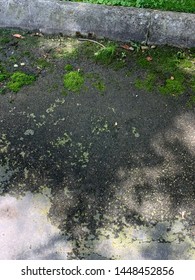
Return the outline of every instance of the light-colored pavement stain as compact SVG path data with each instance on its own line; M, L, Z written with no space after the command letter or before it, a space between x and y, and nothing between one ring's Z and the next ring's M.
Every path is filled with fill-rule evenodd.
M34 194L27 192L24 196L16 197L8 195L0 197L0 249L0 259L66 259L68 254L71 250L71 245L62 238L59 233L59 229L52 224L48 217L48 213L51 206L50 199L44 188L44 194L40 193Z
M110 66L104 67L82 56L77 58L59 59L54 60L54 68L43 70L33 85L22 88L10 103L10 93L1 96L0 109L1 118L0 141L0 259L195 259L195 180L194 176L195 164L195 120L194 109L185 108L183 99L176 99L160 95L155 92L150 93L135 88L133 82L137 73L127 76L123 70L114 71ZM105 84L104 95L88 81L79 94L70 92L64 96L63 77L64 65L72 63L77 70L81 68L84 73L96 73L96 77L102 77ZM46 47L41 45L35 50L43 55ZM67 47L71 49L70 44L71 40L67 40ZM48 40L52 47L56 41ZM61 40L55 48L62 44Z

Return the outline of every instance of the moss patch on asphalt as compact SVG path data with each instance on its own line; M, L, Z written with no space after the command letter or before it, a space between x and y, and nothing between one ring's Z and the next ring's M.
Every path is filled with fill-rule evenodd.
M81 41L60 36L45 36L40 33L32 33L19 30L10 30L0 29L0 78L1 88L0 92L4 93L9 90L17 93L23 85L28 85L34 81L36 77L44 72L50 71L55 69L57 61L64 60L64 71L62 81L64 88L64 93L71 91L79 93L84 87L86 78L89 73L82 73L79 68L75 69L70 60L76 60L82 57L90 60L105 67L111 68L117 71L123 69L126 71L127 75L131 76L132 68L139 73L134 80L134 84L136 88L150 92L155 91L156 93L175 97L184 96L188 97L187 104L194 107L195 93L195 51L164 46L163 47L147 46L134 42L125 43L114 43L110 41L103 40L97 41L89 40ZM87 85L94 87L100 92L104 92L106 88L105 81L105 77L99 77L99 79L91 82ZM21 38L14 37L13 34L20 34ZM54 90L52 86L51 92Z
M64 75L64 85L65 89L70 90L68 91L78 92L80 91L84 83L84 79L82 75L82 74L77 71L70 71L70 72Z
M193 104L193 97L195 93L194 87L195 83L195 54L194 50L181 50L176 48L166 47L158 47L154 49L149 48L143 52L139 52L138 55L137 60L139 67L143 68L148 73L137 79L135 85L139 88L145 89L150 91L155 90L164 95L168 95L178 97L178 96L187 94L190 95L190 103Z
M16 93L25 85L30 85L34 80L35 82L35 76L31 75L28 75L22 72L15 72L10 76L10 80L7 84L8 89Z

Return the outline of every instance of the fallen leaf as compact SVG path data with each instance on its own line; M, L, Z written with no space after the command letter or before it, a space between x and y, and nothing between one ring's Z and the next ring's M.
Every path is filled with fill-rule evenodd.
M146 59L148 61L152 61L154 59L150 56L147 56Z
M126 44L124 45L120 46L124 49L133 51L134 49L134 48Z
M21 39L25 39L24 38L21 34L13 34L13 37Z
M124 49L128 50L129 48L130 47L126 44L124 45L120 46Z

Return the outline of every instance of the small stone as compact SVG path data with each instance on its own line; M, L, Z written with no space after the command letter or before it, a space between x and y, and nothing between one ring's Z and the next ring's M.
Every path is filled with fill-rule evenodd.
M147 46L141 46L141 50L148 50L150 48Z
M14 67L17 68L18 66L18 64L14 64Z
M137 139L140 135L137 131L134 135Z
M25 63L23 62L19 64L22 66L25 66Z

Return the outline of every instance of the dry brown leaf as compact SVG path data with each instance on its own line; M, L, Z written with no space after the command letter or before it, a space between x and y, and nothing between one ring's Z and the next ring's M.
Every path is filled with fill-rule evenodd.
M124 49L133 51L134 49L134 48L126 44L124 45L120 46Z
M151 61L154 59L150 56L148 56L147 55L146 60L150 62Z
M121 45L122 48L128 50L129 48L129 47L126 43L125 45Z
M24 39L24 37L20 34L13 34L13 37L20 39Z

